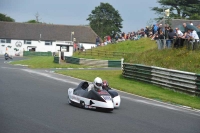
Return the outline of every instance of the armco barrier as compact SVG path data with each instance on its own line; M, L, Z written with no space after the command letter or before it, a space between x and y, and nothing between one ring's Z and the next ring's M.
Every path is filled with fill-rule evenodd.
M187 72L174 70L151 66L147 66L138 64L132 64L124 63L123 66L123 73L122 73L124 77L134 79L143 81L165 87L190 94L193 95L200 96L200 75L198 75L194 73Z
M90 66L94 66L105 67L121 67L121 60L112 61L108 60L103 60L91 59L81 58L69 57L65 57L66 64L67 63L78 64Z
M52 56L52 52L41 52L27 51L23 51L23 56Z

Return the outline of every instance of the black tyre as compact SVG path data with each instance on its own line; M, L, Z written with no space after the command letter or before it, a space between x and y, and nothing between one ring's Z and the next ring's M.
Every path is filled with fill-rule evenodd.
M84 101L80 101L80 106L81 108L85 108L85 104Z

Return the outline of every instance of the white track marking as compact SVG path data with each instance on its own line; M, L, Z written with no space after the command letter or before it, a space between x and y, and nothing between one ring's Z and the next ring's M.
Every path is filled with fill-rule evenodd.
M161 103L153 101L145 100L146 99L142 100L136 99L124 96L121 96L121 98L129 100L133 102L136 102L150 105L159 107L166 108L172 110L174 110L184 112L198 116L200 116L200 114L196 114L199 113L199 110L195 110L187 109L177 106L163 103Z
M45 73L43 73L31 70L27 69L20 69L27 72L32 73L43 76L56 80L63 82L70 83L75 85L79 85L78 84L77 82L68 81L64 79L53 77L49 74Z

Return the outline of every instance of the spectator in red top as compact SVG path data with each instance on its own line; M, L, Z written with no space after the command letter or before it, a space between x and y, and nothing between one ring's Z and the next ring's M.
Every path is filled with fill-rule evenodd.
M76 52L77 48L77 44L75 42L74 44L74 52Z
M107 36L107 43L111 43L111 37L109 36Z

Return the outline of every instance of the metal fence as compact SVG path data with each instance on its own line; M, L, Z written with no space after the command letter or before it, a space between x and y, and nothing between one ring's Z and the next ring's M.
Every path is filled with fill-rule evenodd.
M156 41L158 45L158 49L171 48L181 48L185 46L188 50L198 50L200 49L199 45L200 45L199 39L193 39L195 40L180 38L176 38L174 39L157 39ZM170 47L169 45L170 42Z
M121 52L108 51L98 50L94 50L92 49L94 48L83 51L79 51L79 53L77 54L82 55L86 55L84 56L88 55L92 56L105 57L115 57L120 58L125 56L126 55L131 53Z
M123 66L123 73L122 71L123 76L127 78L134 79L154 84L171 89L178 91L179 91L193 95L200 96L200 75L193 73L168 69L158 67L141 65L139 64L132 64L124 63Z

